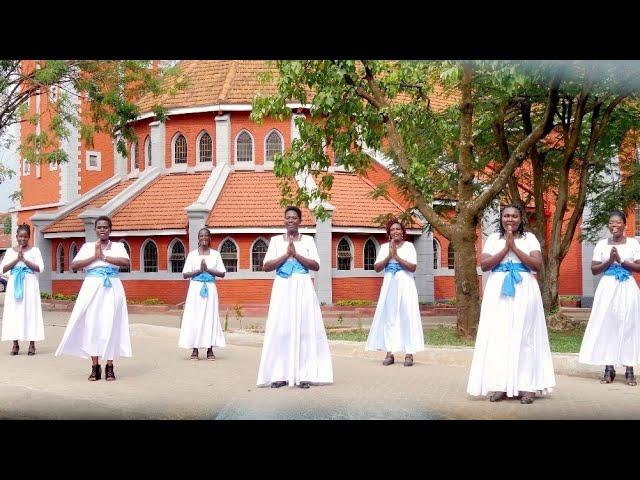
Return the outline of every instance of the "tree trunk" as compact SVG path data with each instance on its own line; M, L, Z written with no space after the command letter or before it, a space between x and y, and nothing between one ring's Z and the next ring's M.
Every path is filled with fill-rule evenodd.
M476 337L480 313L479 283L476 264L476 231L473 225L464 226L454 234L451 240L454 247L454 258L457 314L457 330L460 337L472 339Z
M540 286L545 313L547 316L552 311L558 309L559 305L558 285L559 279L559 271L561 262L556 259L553 255L549 255L548 261L547 261L543 272L538 274L538 281Z

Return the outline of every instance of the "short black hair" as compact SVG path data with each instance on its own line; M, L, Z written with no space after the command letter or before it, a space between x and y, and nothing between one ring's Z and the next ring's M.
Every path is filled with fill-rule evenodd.
M617 216L622 219L623 223L626 225L627 222L625 213L623 211L616 209L617 210L613 210L609 215L609 219L610 218L614 216Z
M287 206L284 213L285 217L288 211L295 211L297 214L299 219L302 219L302 214L301 209L295 206Z
M205 231L210 234L208 235L211 236L211 233L207 227L204 227L198 230L198 236L199 236L201 232Z
M24 223L17 227L16 234L17 235L18 235L20 231L25 231L30 238L30 227L28 224Z
M109 229L112 229L112 222L110 218L107 216L104 215L97 217L94 223L94 228L97 228L97 223L100 221L106 221L109 225Z

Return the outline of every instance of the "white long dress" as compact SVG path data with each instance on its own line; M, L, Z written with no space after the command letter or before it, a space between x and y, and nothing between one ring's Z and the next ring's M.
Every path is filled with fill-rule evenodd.
M2 323L2 341L16 340L23 341L40 341L45 339L39 284L36 272L24 274L24 294L22 300L15 300L14 294L15 288L15 276L10 274L10 269L4 274L9 276L5 296ZM32 247L24 253L24 258L39 267L41 273L44 269L44 265L40 250L36 247ZM0 264L0 273L5 265L12 263L19 254L11 247L6 252ZM20 261L15 266L26 266L24 262Z
M310 274L294 273L287 279L276 275L273 284L262 352L257 381L257 386L267 386L276 381L287 381L291 387L303 382L318 384L328 384L333 382L332 364L328 342L323 322L319 303ZM314 240L309 236L301 235L299 241L294 243L297 252L304 257L320 262ZM271 238L264 262L278 258L287 252L288 243L282 234Z
M617 280L614 276L602 275L595 294L592 309L580 350L579 359L581 363L596 365L616 365L633 366L640 363L640 290L633 276L623 281ZM615 245L622 260L633 261L640 259L640 245L636 239L627 237L625 244ZM593 261L604 262L608 260L612 246L608 244L608 239L602 239L596 245L593 255Z
M219 317L219 305L217 289L215 283L206 283L190 280L182 320L179 341L179 346L183 348L197 348L222 347L226 345ZM208 255L201 255L197 249L188 254L182 273L201 272L201 260L205 260L207 268L222 272L226 272L222 259L218 251L210 249ZM200 293L203 284L207 290L207 297L202 297Z
M403 269L395 273L389 272L385 273L378 302L365 348L367 351L378 350L411 354L424 350L424 338L419 308L418 296L414 278L414 273ZM417 256L415 248L411 242L405 241L398 250L398 256L413 264L417 264ZM381 247L375 262L381 262L389 255L389 243L385 243ZM395 259L388 263L398 263Z
M125 294L120 277L109 277L111 287L104 286L102 277L86 276L80 290L63 337L55 355L70 355L85 358L97 356L105 360L112 360L121 356L132 357L130 340L128 314ZM113 241L109 250L103 250L107 256L117 258L129 258L123 243ZM91 258L95 251L95 243L84 243L74 260L85 260ZM96 260L83 269L86 271L95 267L118 267L107 262Z
M507 272L490 272L483 294L479 325L468 383L467 392L472 395L486 395L491 391L504 392L510 397L518 396L520 392L529 392L550 393L555 385L555 379L541 295L535 276L529 272L519 272L523 281L515 285L515 297L501 295L502 284ZM515 239L516 246L522 251L528 254L533 251L542 251L539 242L532 233L525 233L524 237ZM505 239L500 238L500 233L493 233L487 239L482 252L494 255L504 248ZM518 257L510 250L500 263L512 262L521 263Z

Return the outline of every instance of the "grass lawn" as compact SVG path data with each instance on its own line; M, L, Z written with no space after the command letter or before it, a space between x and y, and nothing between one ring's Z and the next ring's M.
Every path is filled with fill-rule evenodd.
M568 333L548 331L551 350L552 352L563 353L578 353L581 345L585 327L582 326ZM439 326L435 328L425 329L425 345L430 346L475 346L473 341L458 338L454 327ZM361 330L346 332L332 332L330 330L327 334L330 340L341 340L359 342L365 342L368 335L368 330Z

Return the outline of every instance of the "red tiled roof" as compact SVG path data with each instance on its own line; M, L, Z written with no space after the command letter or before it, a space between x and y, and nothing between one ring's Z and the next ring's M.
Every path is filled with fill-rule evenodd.
M188 218L184 209L198 198L211 172L194 174L173 174L162 176L150 185L141 193L118 210L112 217L114 231L131 230L155 230L181 228L187 228Z
M271 172L236 172L230 173L209 217L206 224L210 227L284 227L284 209L280 206L281 192L279 185L280 180ZM315 226L315 220L306 208L301 208L302 214L301 226Z
M85 203L68 213L61 219L51 224L43 230L44 233L67 232L73 232L84 231L84 224L78 215L87 209L96 208L100 208L130 185L134 181L130 179L122 182L112 187L102 194L95 197L92 201Z

